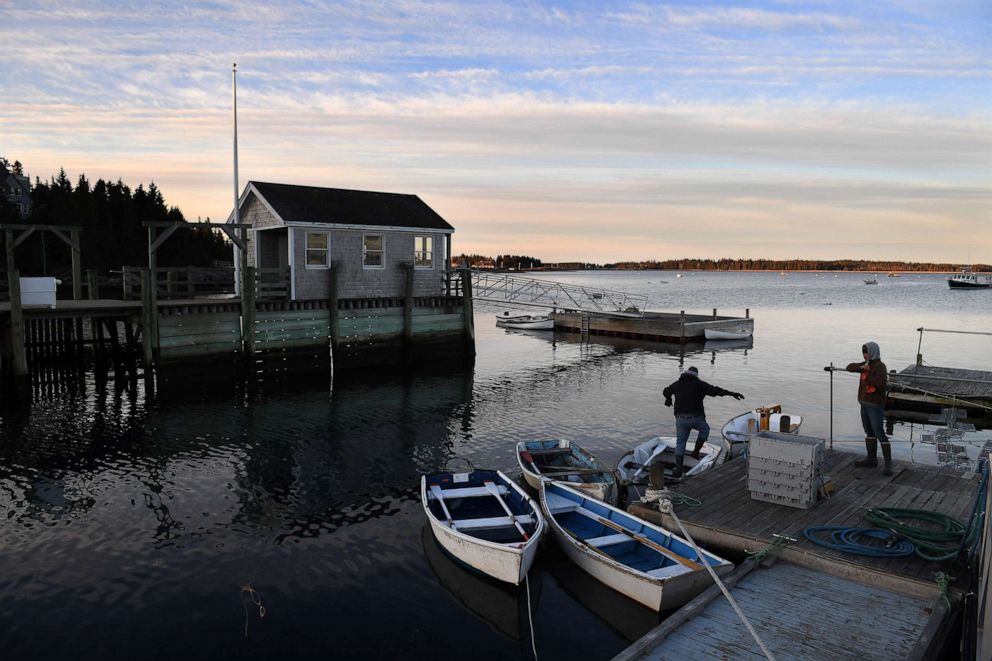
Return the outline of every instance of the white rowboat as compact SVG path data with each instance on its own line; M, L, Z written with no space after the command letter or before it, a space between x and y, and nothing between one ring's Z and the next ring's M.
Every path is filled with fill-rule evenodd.
M622 480L635 484L644 484L648 482L651 464L663 464L666 468L666 473L669 477L674 466L677 439L670 436L666 437L658 436L638 445L619 459L616 472ZM719 444L706 441L701 448L699 459L693 458L688 449L684 457L685 471L682 477L691 477L711 468L723 459L724 449Z
M789 433L798 433L803 420L802 416L783 412L781 405L776 404L743 413L733 418L724 425L721 431L722 436L727 444L728 459L738 456L752 437L760 431L769 431Z
M582 569L604 584L656 611L682 606L713 583L703 563L710 565L718 575L733 571L732 563L706 551L699 555L687 541L659 527L612 506L595 500L563 484L544 480L541 489L541 506L550 528L567 556Z
M521 441L516 444L516 456L523 476L528 485L539 491L542 477L564 482L594 498L604 501L611 502L615 500L617 494L615 477L611 468L580 446L568 440L553 439L549 440Z
M523 489L501 472L489 470L475 470L469 473L440 473L422 476L421 485L422 503L433 533L438 542L449 554L474 570L499 580L518 585L523 581L533 562L545 524L537 505Z
M729 330L721 330L710 328L704 328L704 335L706 340L735 340L746 339L752 337L753 331L745 329L728 331Z

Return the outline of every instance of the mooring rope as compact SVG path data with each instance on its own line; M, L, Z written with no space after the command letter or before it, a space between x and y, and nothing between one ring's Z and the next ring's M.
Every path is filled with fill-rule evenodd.
M530 629L531 645L535 661L538 661L538 656L536 648L536 635L533 624L530 592L529 583L529 572L525 574L525 584L527 599L527 604L528 620Z
M723 583L712 568L700 549L683 525L680 519L675 513L670 499L663 497L659 502L659 508L662 513L672 516L685 538L690 543L705 567L725 597L731 605L754 639L768 660L775 661L775 658L762 641L739 606Z

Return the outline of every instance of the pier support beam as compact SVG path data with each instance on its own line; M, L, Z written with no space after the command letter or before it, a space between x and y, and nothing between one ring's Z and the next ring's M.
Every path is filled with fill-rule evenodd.
M24 324L19 277L19 272L14 269L8 272L9 277L10 319L11 332L10 337L11 372L15 379L22 379L28 375L28 371L25 347Z
M472 278L471 270L466 266L461 271L461 278L463 294L465 338L468 345L469 355L475 356L474 310L473 305Z
M339 336L338 279L337 264L331 263L328 270L329 280L329 319L332 351L336 350L338 346Z
M251 267L243 263L241 271L242 275L241 293L242 340L245 361L250 361L255 354L255 323L256 267Z
M414 273L414 265L411 263L403 264L403 268L405 272L404 316L404 340L407 345L412 344L414 336L413 329L413 315Z

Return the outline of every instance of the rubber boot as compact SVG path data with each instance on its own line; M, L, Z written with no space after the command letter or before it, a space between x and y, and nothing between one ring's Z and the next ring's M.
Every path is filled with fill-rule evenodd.
M704 443L706 439L697 439L695 442L694 448L692 452L691 451L691 456L695 459L699 460L701 450Z
M679 479L683 476L684 455L676 455L675 462L675 466L672 471L672 479Z
M887 476L893 474L891 452L891 447L890 442L884 441L880 443L884 461L884 465L882 473Z
M877 460L876 456L878 443L876 437L866 437L865 439L867 454L865 458L854 462L854 465L858 467L877 467Z

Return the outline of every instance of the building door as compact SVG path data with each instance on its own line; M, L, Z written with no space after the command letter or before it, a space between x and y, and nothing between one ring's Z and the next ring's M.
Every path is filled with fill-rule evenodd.
M283 232L278 235L278 268L284 269L289 267L288 239L287 234Z

